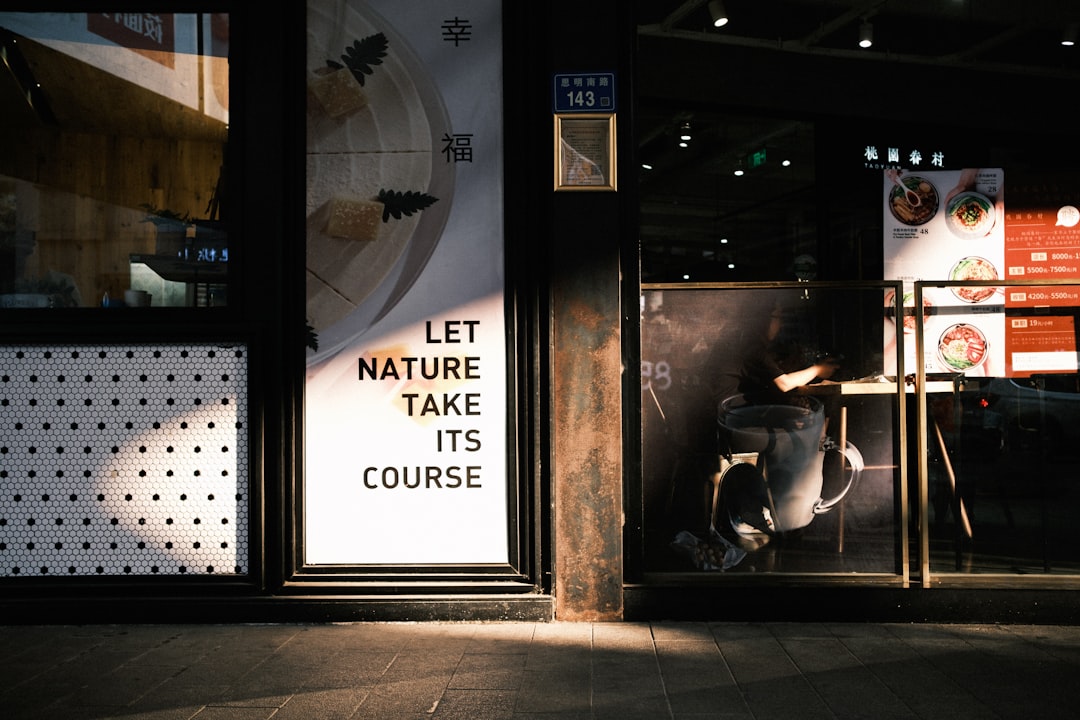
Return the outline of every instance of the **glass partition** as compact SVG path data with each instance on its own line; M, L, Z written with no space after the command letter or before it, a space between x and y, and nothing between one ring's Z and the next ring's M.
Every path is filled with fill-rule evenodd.
M883 370L897 367L898 343L886 344L882 329L882 297L898 297L898 284L839 285L804 283L729 285L646 285L641 294L642 456L641 524L645 574L681 574L698 578L758 574L862 574L890 581L906 578L905 479L903 384Z
M34 13L0 13L0 108L0 308L209 306L227 304L229 240L226 230L225 167L229 117L229 18L227 14L115 13Z
M926 519L923 541L924 573L935 580L994 575L1053 577L1080 573L1080 544L1073 531L1080 513L1080 386L1077 355L1077 322L1080 311L1080 283L1018 284L996 289L988 282L915 284L922 298L968 288L995 292L982 304L951 303L933 310L919 327L920 391L920 494Z

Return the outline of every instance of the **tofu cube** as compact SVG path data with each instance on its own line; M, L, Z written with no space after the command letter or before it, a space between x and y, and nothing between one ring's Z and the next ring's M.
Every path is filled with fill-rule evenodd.
M310 91L328 115L334 118L340 118L355 112L366 106L367 98L363 91L362 87L349 69L343 68L334 70L328 68L316 74L309 84Z
M383 209L382 202L336 197L327 202L327 221L323 231L326 235L358 241L372 241L376 239L381 222Z

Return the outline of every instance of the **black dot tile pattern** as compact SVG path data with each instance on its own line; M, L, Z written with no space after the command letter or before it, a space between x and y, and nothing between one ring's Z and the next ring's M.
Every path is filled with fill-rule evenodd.
M248 350L243 345L142 345L0 346L0 577L246 575L249 570Z

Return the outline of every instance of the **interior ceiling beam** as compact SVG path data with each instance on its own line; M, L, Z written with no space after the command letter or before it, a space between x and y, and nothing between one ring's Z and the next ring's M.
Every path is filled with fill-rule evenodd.
M1006 44L1016 38L1037 28L1038 24L1030 23L1019 23L992 37L987 39L980 43L969 47L964 51L940 57L943 62L951 62L962 63L983 53Z
M880 8L885 4L886 0L869 0L865 4L852 8L819 27L816 31L805 36L796 43L807 47L814 46L824 38L855 21L864 21L877 14Z
M663 19L660 24L662 28L669 29L673 27L685 17L693 12L705 3L708 0L686 0L682 5Z

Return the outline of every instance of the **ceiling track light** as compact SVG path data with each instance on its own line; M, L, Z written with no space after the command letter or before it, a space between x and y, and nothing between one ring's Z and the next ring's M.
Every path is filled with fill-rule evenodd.
M1075 23L1069 23L1065 28L1061 42L1061 45L1069 47L1074 46L1077 40L1078 30L1078 24L1074 22Z
M687 148L692 137L691 130L691 125L687 120L681 123L679 130L679 139L677 143L678 148Z
M859 33L859 47L864 48L870 48L873 43L873 25L868 21L864 20L860 26Z
M728 23L728 16L722 0L711 0L708 4L708 8L714 27L718 28L722 27Z

